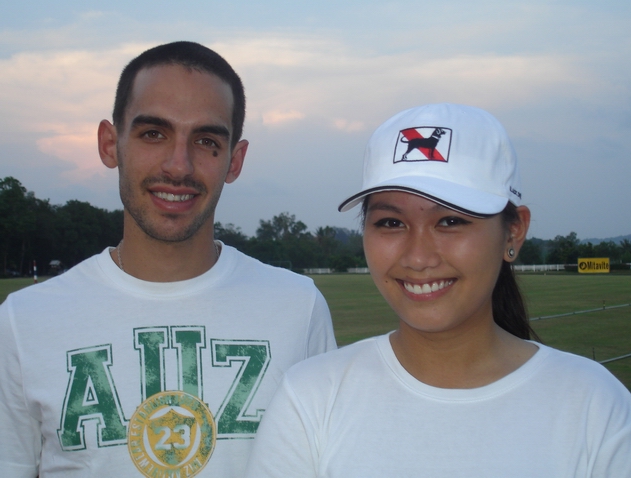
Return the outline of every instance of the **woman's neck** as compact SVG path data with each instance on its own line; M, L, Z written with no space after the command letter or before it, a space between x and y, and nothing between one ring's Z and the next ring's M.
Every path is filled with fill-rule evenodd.
M484 328L478 327L474 334L471 330L461 333L444 333L436 334L419 332L402 321L399 328L389 338L397 359L410 374L423 383L440 388L464 389L477 388L494 382L515 371L531 358L537 352L537 346L514 336L493 323Z

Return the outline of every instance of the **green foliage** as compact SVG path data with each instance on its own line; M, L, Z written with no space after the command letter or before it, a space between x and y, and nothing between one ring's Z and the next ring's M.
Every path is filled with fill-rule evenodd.
M53 259L61 261L65 269L86 258L118 243L123 233L123 214L121 210L107 211L76 200L68 201L64 206L53 206L46 200L39 200L13 177L0 178L0 277L17 273L21 275L30 274L33 260L37 261L40 276L51 272L48 266ZM267 220L260 220L255 237L249 237L233 224L214 223L215 238L263 262L275 265L283 264L299 272L308 268L329 268L342 273L350 268L366 266L361 233L343 228L327 226L317 228L314 233L309 231L307 225L288 212L283 212ZM580 244L576 234L572 232L567 236L557 236L552 241L532 238L525 241L517 259L520 264L576 264L578 257L609 257L612 264L631 262L631 241L624 239L619 245L610 240L597 244Z
M549 252L546 259L546 263L551 264L576 264L579 256L579 241L575 232L571 232L568 236L563 236L557 235L551 242Z
M9 177L0 180L0 227L0 251L2 259L2 272L13 271L19 271L23 269L29 240L35 230L36 224L34 208L36 200L33 195L26 190L17 179Z
M249 239L241 230L240 228L231 223L229 223L224 226L219 222L214 223L214 235L215 239L220 240L224 243L232 246L240 250L246 250Z
M27 275L31 274L33 261L37 262L39 276L49 273L50 260L60 260L64 267L70 267L110 245L114 245L122 238L123 214L120 210L111 212L91 206L89 203L72 200L61 206L51 206L48 200L37 199L32 192L28 192L16 178L8 177L0 180L0 254L1 259L0 276L12 274Z
M605 257L609 258L612 264L627 263L631 262L631 243L628 239L624 239L618 244L612 241L604 241L594 245L590 242L582 243L579 241L575 232L571 232L568 236L563 236L557 235L553 240L545 241L538 239L527 240L520 252L520 261L524 264L538 264L530 261L536 259L536 255L532 254L533 245L528 241L539 241L540 251L545 257L542 263L555 264L576 264L579 258L586 258Z
M525 241L519 253L518 258L518 263L521 264L534 265L543 264L543 250L542 241L535 238L532 238Z
M308 268L330 268L340 271L345 271L351 267L365 266L361 236L358 232L329 226L317 228L314 235L308 231L306 224L296 219L295 215L284 212L268 220L261 220L255 237L247 237L240 229L232 224L223 225L219 222L215 223L215 237L220 240L261 261L272 265L291 264L291 268L298 271Z
M625 239L621 241L619 245L620 249L620 259L622 263L631 263L631 242L627 239Z

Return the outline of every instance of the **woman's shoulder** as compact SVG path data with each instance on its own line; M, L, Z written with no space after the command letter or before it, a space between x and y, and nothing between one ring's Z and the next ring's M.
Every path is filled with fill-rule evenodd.
M292 366L286 373L287 380L292 384L298 385L304 382L315 383L322 380L329 381L339 381L350 374L362 374L373 369L382 360L379 350L379 343L387 340L387 336L378 336L365 339L355 343L321 354L309 358Z
M603 365L592 359L556 349L542 344L537 344L540 349L541 358L540 362L542 374L547 381L554 382L559 386L563 386L577 390L583 389L591 395L600 395L604 397L618 397L631 404L631 395L626 387Z

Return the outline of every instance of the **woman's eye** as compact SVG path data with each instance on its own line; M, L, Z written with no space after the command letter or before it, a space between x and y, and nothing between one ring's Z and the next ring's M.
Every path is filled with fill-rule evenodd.
M438 225L441 226L451 227L461 225L465 225L470 223L470 221L460 217L445 217L439 221Z
M391 218L383 218L385 219L378 220L375 224L376 227L389 228L399 228L404 226L403 222L397 219Z

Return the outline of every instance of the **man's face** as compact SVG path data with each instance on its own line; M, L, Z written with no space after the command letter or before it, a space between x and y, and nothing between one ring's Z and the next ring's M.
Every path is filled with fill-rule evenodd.
M230 87L215 75L174 65L164 65L140 70L136 76L122 126L118 124L115 161L119 169L120 194L125 210L125 225L160 241L167 242L186 241L202 231L212 236L215 209L225 182L230 183L238 177L248 143L242 140L231 150L233 96Z

